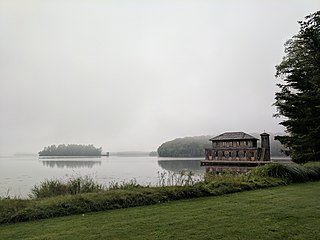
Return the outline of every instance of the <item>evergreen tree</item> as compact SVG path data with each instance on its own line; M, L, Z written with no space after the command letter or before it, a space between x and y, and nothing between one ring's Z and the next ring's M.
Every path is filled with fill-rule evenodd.
M293 161L300 163L310 161L320 161L320 10L307 16L304 21L299 21L300 29L298 33L285 43L285 55L282 61L276 68L276 77L282 78L282 84L277 84L281 90L276 93L274 105L277 107L276 117L284 116L284 120L280 124L286 128L288 136L277 136L276 139L289 148L288 154L292 157Z

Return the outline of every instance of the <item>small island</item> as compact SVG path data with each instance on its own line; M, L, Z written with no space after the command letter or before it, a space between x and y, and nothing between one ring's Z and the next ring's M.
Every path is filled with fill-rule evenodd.
M66 144L61 144L57 146L55 145L47 146L46 148L45 146L43 150L39 152L39 156L108 156L108 153L104 155L102 153L102 147L98 148L94 147L91 143L90 145L72 144L64 145Z

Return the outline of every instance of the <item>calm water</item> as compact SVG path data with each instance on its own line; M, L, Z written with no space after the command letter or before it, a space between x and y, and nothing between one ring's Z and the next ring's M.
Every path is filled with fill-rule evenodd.
M200 167L200 162L201 158L197 159L181 159L149 157L118 157L114 156L98 158L61 158L49 159L43 158L39 159L38 156L12 156L6 157L2 156L0 159L0 196L4 197L8 195L13 196L26 197L32 187L37 184L46 179L50 179L54 178L65 179L71 176L83 176L88 175L96 179L99 183L108 184L112 182L128 181L134 179L140 184L157 184L159 179L158 174L166 171L178 172L184 169L193 172L199 176L203 175L205 171L205 167Z

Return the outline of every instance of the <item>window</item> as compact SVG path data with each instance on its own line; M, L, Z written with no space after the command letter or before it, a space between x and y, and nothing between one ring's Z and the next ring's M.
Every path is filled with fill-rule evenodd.
M236 151L236 157L239 157L239 151Z
M225 153L226 152L222 151L222 156L225 157Z
M244 142L247 144L245 145L248 145L248 141Z
M218 157L218 151L216 151L215 154L216 157Z
M229 153L229 157L232 157L232 153L230 151Z
M246 151L244 151L244 157L246 157Z

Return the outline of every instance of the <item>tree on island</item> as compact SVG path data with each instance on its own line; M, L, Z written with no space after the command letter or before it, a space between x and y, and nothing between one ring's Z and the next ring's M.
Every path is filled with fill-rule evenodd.
M52 145L44 148L43 150L39 152L39 156L101 156L102 150L102 148L97 148L92 145L82 145L72 144L64 145L66 144L61 144L57 146L56 145Z
M276 138L289 149L288 153L296 163L301 163L311 161L320 161L320 11L316 12L307 16L304 21L299 21L300 29L298 33L285 43L285 55L282 61L276 68L276 77L282 78L283 82L277 85L281 90L276 93L274 105L277 107L276 117L284 116L284 120L279 123L286 128L288 135L284 136L277 136Z
M205 155L205 148L209 148L211 146L209 141L210 137L211 136L194 136L196 137L191 137L179 138L163 143L157 150L159 157L204 157Z

